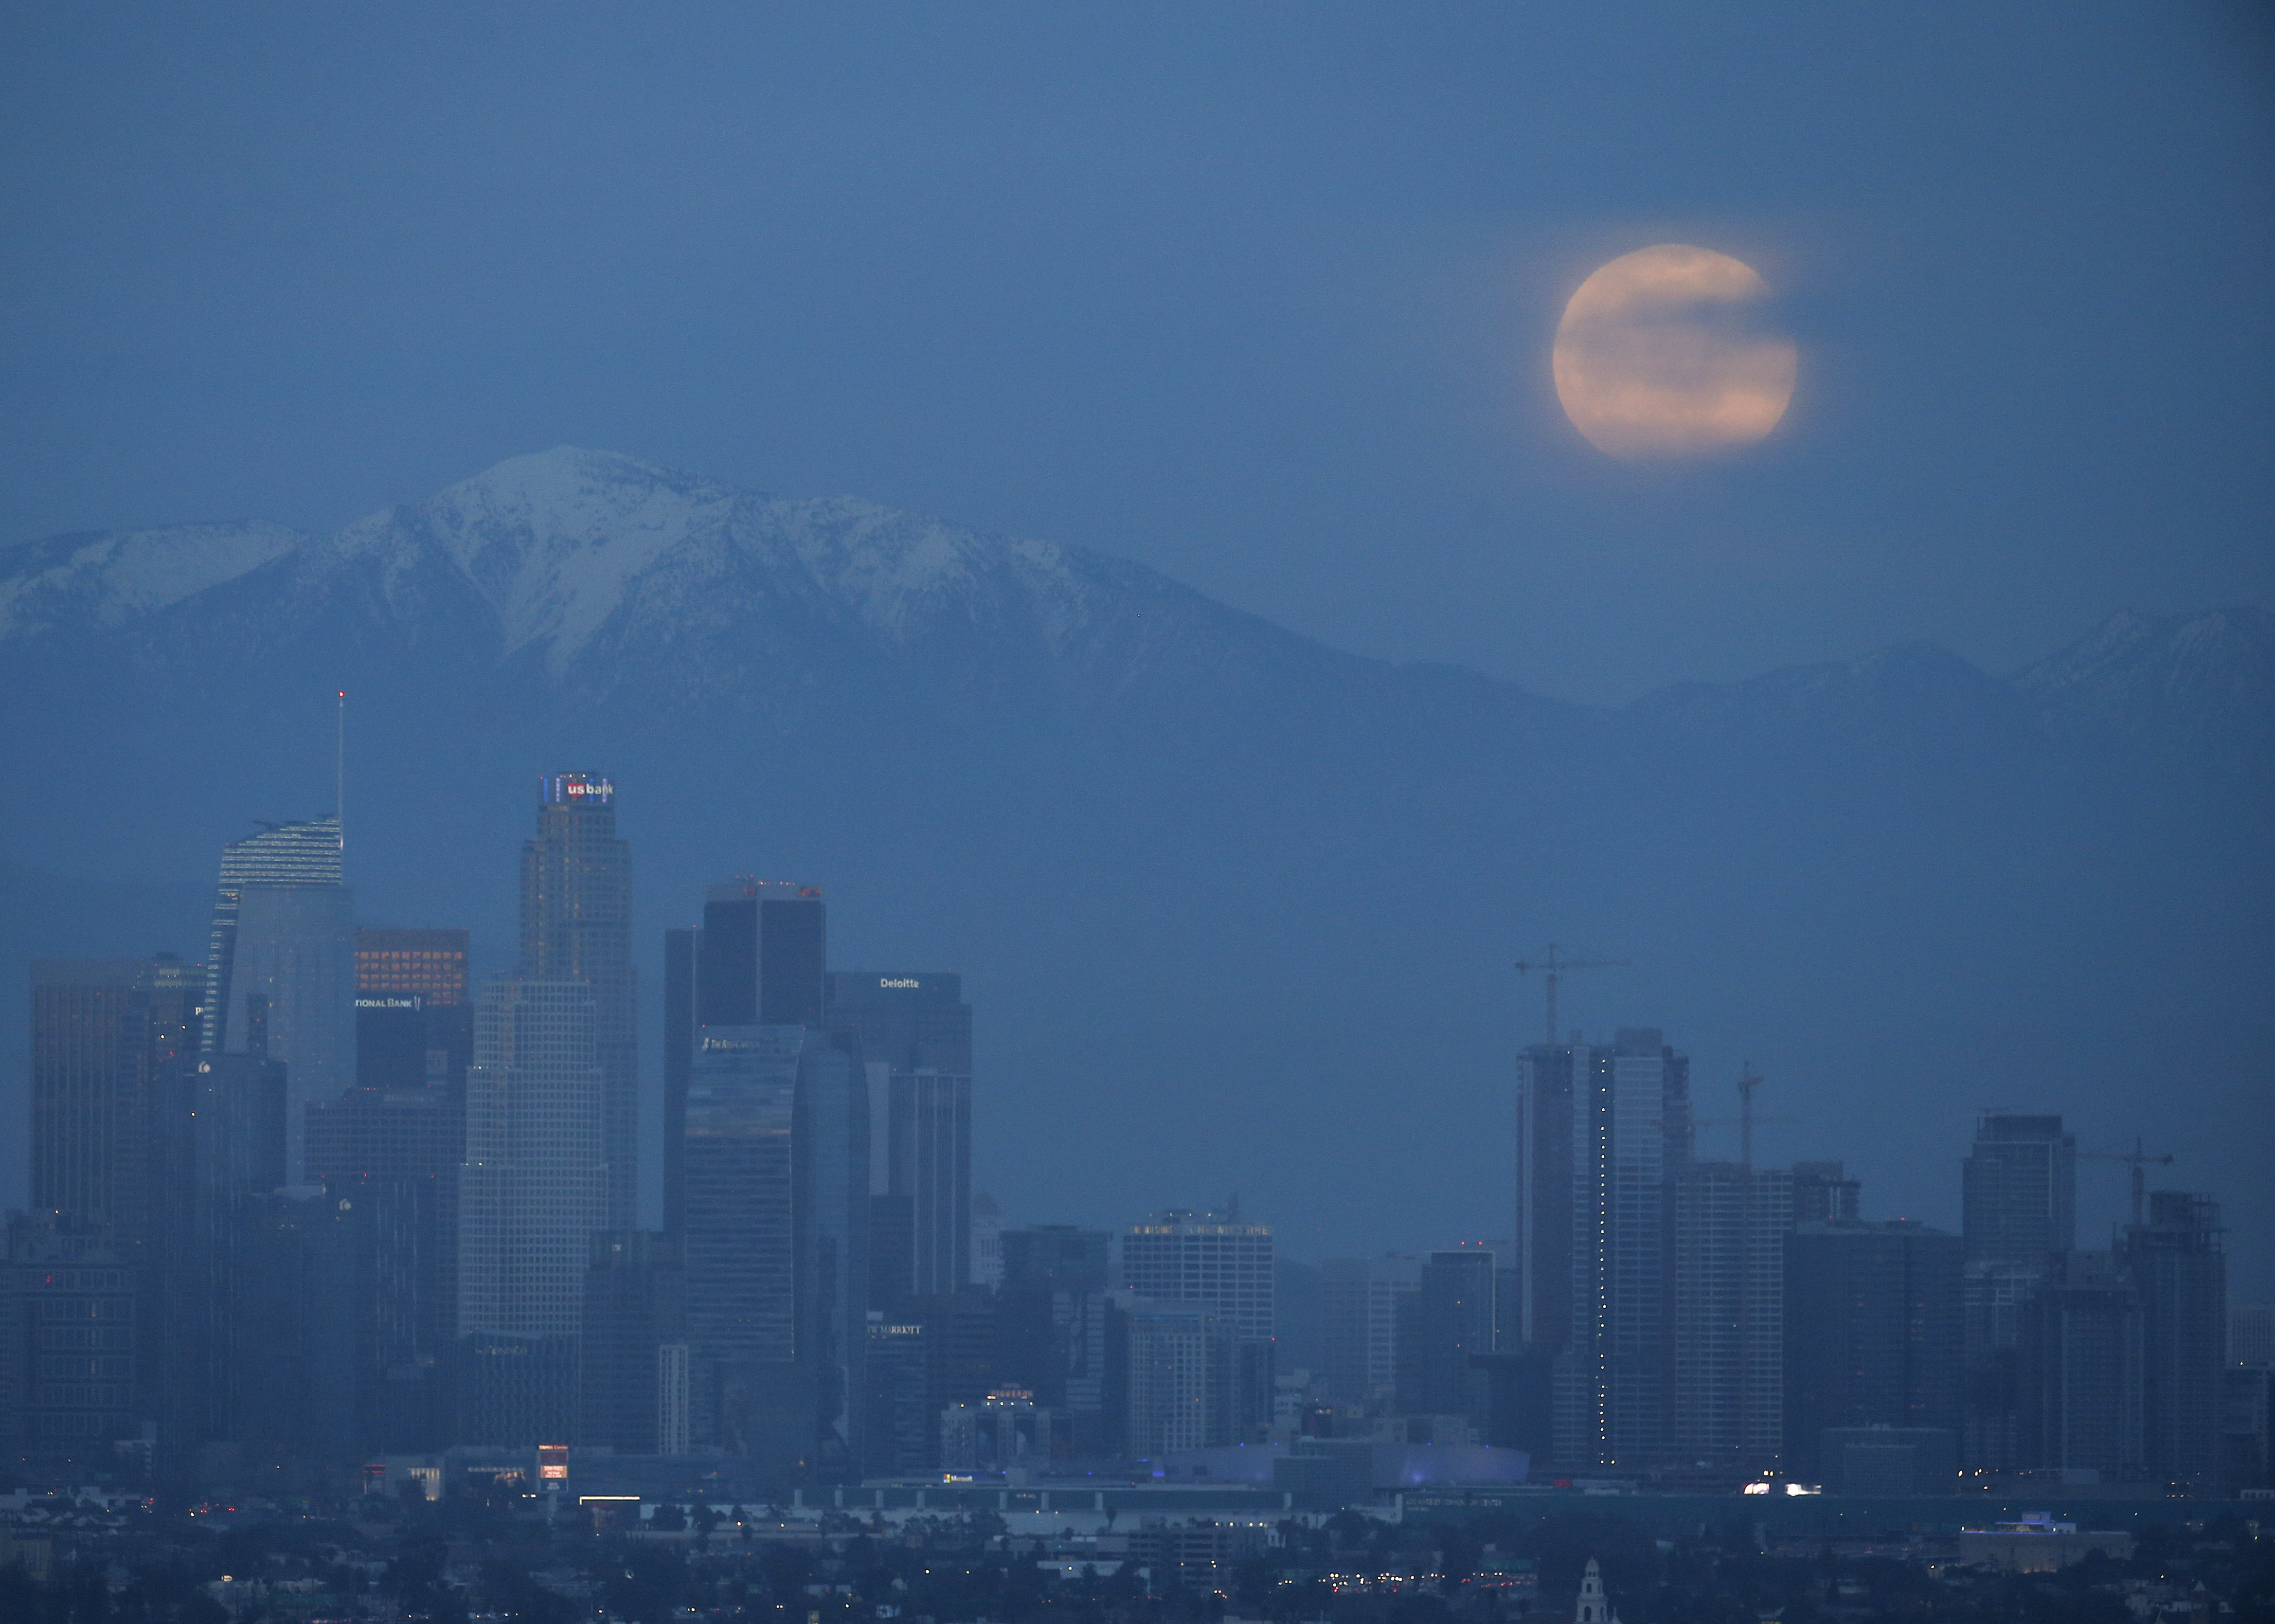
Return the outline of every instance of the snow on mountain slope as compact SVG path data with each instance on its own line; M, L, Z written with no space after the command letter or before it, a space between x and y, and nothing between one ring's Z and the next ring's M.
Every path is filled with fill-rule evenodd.
M1242 677L1308 689L1387 675L1383 663L1337 651L1221 604L1136 563L1046 541L988 535L850 497L782 501L608 452L566 447L509 459L418 502L389 508L320 539L261 522L61 536L0 552L0 646L50 633L117 633L224 584L243 582L239 616L222 636L336 638L375 629L414 641L436 616L502 661L525 659L588 699L631 686L688 697L747 684L812 679L820 668L903 664L925 683L952 668L997 691L1035 678L1107 692L1159 682L1199 692ZM1696 737L1961 728L1992 740L2019 728L2067 736L2258 736L2275 705L2275 624L2264 611L2246 608L2191 617L2120 615L2008 681L1987 676L1946 651L1920 644L1728 684L1681 684L1627 706L1629 721ZM1480 677L1492 705L1564 711Z
M56 630L116 629L238 577L300 548L308 539L285 526L256 521L182 525L123 533L82 533L49 538L0 551L0 642Z
M1140 565L1051 542L992 536L850 497L783 502L607 452L563 448L504 461L424 501L374 513L328 538L303 538L272 526L201 527L37 542L0 564L0 611L15 601L38 609L0 623L0 640L66 622L111 631L268 565L264 581L247 580L235 627L260 638L355 635L344 613L413 639L442 606L467 607L495 623L498 661L533 658L551 678L591 697L634 683L691 692L803 662L909 658L981 672L1054 666L1057 680L1115 688L1169 672L1190 679L1242 666L1296 677L1387 667L1326 647L1213 601Z
M2264 742L2264 733L2275 721L2275 615L2247 606L2191 616L2151 616L2129 612L2112 616L2069 646L2016 674L2014 684L2052 729L2067 734L2099 731L2135 737L2201 738L2224 735Z

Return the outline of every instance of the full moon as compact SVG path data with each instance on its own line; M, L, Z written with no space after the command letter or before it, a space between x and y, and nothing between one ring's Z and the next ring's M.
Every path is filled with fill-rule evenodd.
M1609 261L1586 278L1567 304L1553 346L1553 377L1560 402L1575 427L1601 451L1625 458L1697 457L1758 442L1774 429L1788 408L1795 385L1797 351L1791 340L1751 327L1752 313L1769 296L1769 288L1753 269L1736 259L1695 245L1667 244L1644 248Z

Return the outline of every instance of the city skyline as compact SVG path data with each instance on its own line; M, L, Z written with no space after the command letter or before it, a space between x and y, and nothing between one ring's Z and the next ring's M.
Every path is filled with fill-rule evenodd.
M2146 1177L2163 1155L2130 1153L2130 1220L2106 1250L2079 1243L2077 1140L2061 1116L1984 1107L1961 1164L1958 1229L1876 1216L1842 1160L1772 1165L1757 1154L1758 1074L1741 1074L1738 1159L1700 1153L1691 1058L1653 1026L1527 1046L1510 1073L1503 1238L1299 1260L1233 1195L1209 1207L1164 1207L1106 1228L1006 1219L970 1178L988 1091L960 973L834 967L825 888L743 876L702 888L702 926L665 932L662 1191L619 1162L609 1096L631 1044L630 843L616 832L611 778L548 775L538 838L522 846L523 925L514 973L472 978L466 927L356 925L333 866L306 888L334 902L304 947L263 923L261 880L232 847L216 911L217 974L178 960L43 960L34 970L30 1164L46 1205L10 1214L0 1285L0 1433L36 1460L133 1436L161 1477L212 1475L216 1447L304 1462L606 1446L631 1462L710 1462L757 1484L841 1485L999 1472L1266 1480L1319 1507L1403 1481L1491 1484L1606 1476L1664 1491L1934 1495L2053 1470L2080 1484L2214 1494L2257 1487L2268 1469L2268 1369L2244 1363L2259 1320L2233 1304L2220 1195ZM329 998L351 1036L353 1081L310 1095L270 1043L270 991L306 1030ZM205 1019L207 1003L265 931L238 1030ZM84 1308L58 1304L66 1280L94 1282ZM661 1209L669 1228L627 1227L626 1213ZM1550 951L1556 972L1614 965Z
M639 1223L653 1226L661 1215L663 1141L669 1137L662 1095L668 1063L663 1054L664 1036L647 1040L634 1062L640 1082L639 1125L634 1129L639 1145ZM2081 1158L2086 1168L2084 1215L2071 1219L2071 1234L2115 1238L2124 1227L2133 1180L2124 1167L2136 1137L2112 1135L2087 1151ZM481 967L472 978L462 983L472 998L481 983L512 975L524 960L522 950L513 946L514 930L510 925L485 933L452 925L439 933L464 941L465 963ZM1738 1151L1738 1107L1744 1093L1738 1085L1748 1069L1740 1061L1727 1084L1730 1091L1701 1127L1691 1130L1701 1157L1724 1153L1735 1162ZM1467 1228L1417 1233L1388 1242L1379 1250L1382 1256L1415 1255L1440 1245L1471 1243L1510 1229L1507 1221L1495 1222L1491 1214L1493 1198L1481 1194L1477 1200L1478 1220ZM643 971L652 965L655 971L636 977L646 988L645 1009L659 1007L661 988L669 979L667 950L641 933L633 940L632 963ZM1942 1210L1888 1212L1875 1216L1907 1218L1922 1217L1957 1232L1961 1228L1969 1186L1964 1178L1948 1180ZM2230 1253L2242 1264L2247 1280L2275 1275L2275 1249L2254 1246L2249 1235ZM359 918L354 931L359 939L364 936L425 940L438 935L438 927L429 924L367 925ZM1523 979L1509 984L1510 1026L1520 1039L1527 1025L1526 1003L1538 995ZM1113 1224L1123 1221L1124 1215L1111 1212L1054 1212L1020 1214L1020 1221L1054 1221L1068 1218ZM1800 1167L1816 1153L1842 1147L1813 1143L1808 1136L1787 1135L1784 1150ZM335 835L322 859L329 863L318 882L336 885L345 872ZM323 830L336 826L334 820L320 816L297 823L289 821L264 824L269 830ZM1604 1047L1615 1040L1616 1031L1598 1025L1585 1032L1583 1046ZM801 882L776 881L785 897L802 891L818 897L823 888ZM1307 1255L1315 1258L1347 1254L1350 1249L1330 1243L1317 1244ZM974 1190L985 1188L1000 1201L1010 1185L999 1176L971 1186ZM2029 1121L2031 1107L2001 1107L1997 1114L2021 1122ZM344 974L352 978L364 950L351 945ZM1585 1008L1590 993L1583 988L1566 995ZM1781 1123L1778 1115L1765 1113L1765 1136ZM2048 1111L2058 1118L2059 1095L2042 1101ZM1515 1062L1520 1077L1527 1062L1521 1053ZM881 1128L877 1141L881 1158L886 1137ZM2175 1168L2166 1176L2176 1184L2183 1182ZM1856 1146L1846 1151L1848 1160L1857 1159ZM2165 1159L2152 1151L2148 1160L2158 1164ZM887 1105L881 1093L876 1103L881 1114ZM223 949L208 946L208 959ZM353 887L342 886L344 892L352 898ZM725 889L713 887L714 901ZM296 1105L302 1099L296 1088Z
M2254 0L2073 11L2009 5L1263 6L435 4L166 9L86 0L0 21L0 1618L769 1624L1531 1624L1531 1620L2275 1618L2275 12Z

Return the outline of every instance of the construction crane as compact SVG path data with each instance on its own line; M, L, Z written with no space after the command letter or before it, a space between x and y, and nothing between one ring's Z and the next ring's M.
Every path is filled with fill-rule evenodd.
M2150 1154L2143 1152L2142 1139L2137 1137L2131 1152L2077 1152L2078 1159L2121 1162L2129 1165L2130 1172L2132 1225L2136 1228L2143 1224L2145 1213L2145 1175L2143 1170L2146 1165L2169 1166L2174 1159L2171 1153Z
M1693 1129L1702 1127L1726 1125L1735 1120L1741 1127L1741 1166L1750 1173L1752 1167L1752 1130L1755 1126L1764 1124L1788 1125L1798 1123L1802 1119L1782 1116L1757 1117L1753 1109L1753 1091L1766 1079L1752 1072L1750 1064L1743 1065L1737 1086L1741 1101L1741 1112L1738 1117L1710 1117L1689 1119L1688 1126Z
M1558 990L1561 975L1574 970L1628 967L1629 961L1560 959L1556 944L1551 943L1541 958L1534 961L1517 961L1515 967L1521 975L1537 971L1544 972L1546 984L1546 1042L1552 1047L1558 1043Z

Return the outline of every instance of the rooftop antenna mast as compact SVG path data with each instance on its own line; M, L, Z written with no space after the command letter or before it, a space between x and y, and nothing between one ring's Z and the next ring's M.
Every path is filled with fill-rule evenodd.
M344 850L344 691L338 691L336 736L336 820L340 848Z
M1515 967L1521 975L1537 971L1544 972L1546 986L1546 1044L1553 1048L1558 1042L1558 993L1561 975L1572 970L1628 967L1629 961L1601 960L1593 961L1561 959L1555 944L1551 942L1539 960L1516 962Z

